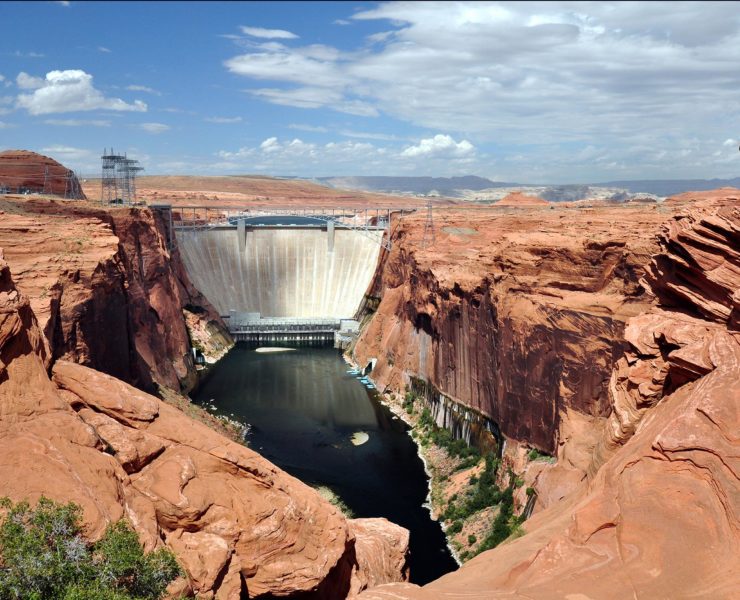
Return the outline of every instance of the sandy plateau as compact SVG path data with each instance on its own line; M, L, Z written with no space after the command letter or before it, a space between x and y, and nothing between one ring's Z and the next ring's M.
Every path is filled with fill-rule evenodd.
M295 206L306 207L318 206L357 207L397 207L420 206L426 203L424 199L348 190L339 190L304 180L282 179L257 176L206 177L188 176L144 176L137 179L137 197L150 204L167 204L192 206L243 207ZM81 184L88 198L100 198L100 180L90 180Z

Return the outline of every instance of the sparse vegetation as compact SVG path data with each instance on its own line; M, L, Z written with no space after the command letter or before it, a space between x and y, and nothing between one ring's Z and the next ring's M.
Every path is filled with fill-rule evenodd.
M5 513L0 522L0 598L11 600L157 600L162 597L168 584L182 572L170 550L162 549L145 554L135 533L125 520L110 525L101 541L91 545L82 537L81 508L73 503L63 505L42 497L34 508L27 502L12 503L8 498L0 499L0 507Z
M550 456L537 450L536 448L532 448L527 455L529 460L532 461L540 459L548 459L551 457Z

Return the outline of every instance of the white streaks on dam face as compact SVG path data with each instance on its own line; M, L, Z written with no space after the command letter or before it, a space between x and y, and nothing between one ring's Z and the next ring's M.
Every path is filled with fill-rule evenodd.
M334 232L333 251L329 251L329 237L326 230L318 228L281 228L247 229L244 244L239 244L239 233L235 227L203 230L180 229L176 233L179 249L191 280L223 316L233 310L240 312L259 312L264 317L330 318L351 318L355 313L374 274L380 250L382 231L360 232L337 228Z

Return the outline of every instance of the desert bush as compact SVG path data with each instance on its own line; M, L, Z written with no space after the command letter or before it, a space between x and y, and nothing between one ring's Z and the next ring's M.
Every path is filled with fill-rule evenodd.
M182 572L170 550L162 549L145 554L135 533L124 520L110 525L102 539L94 544L89 544L82 535L81 508L73 503L61 504L42 497L34 508L27 502L12 503L8 498L0 499L0 507L5 513L0 522L0 598L10 600L155 600L161 598L168 584Z

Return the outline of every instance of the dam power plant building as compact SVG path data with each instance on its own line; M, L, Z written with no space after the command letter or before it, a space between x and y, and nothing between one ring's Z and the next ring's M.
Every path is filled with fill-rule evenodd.
M334 340L336 333L356 330L358 324L353 320L375 273L381 249L389 244L384 234L390 220L390 210L329 209L287 210L238 211L231 209L172 207L157 206L153 209L170 209L170 222L186 269L192 281L224 317L236 341Z

